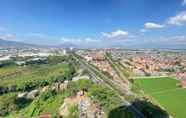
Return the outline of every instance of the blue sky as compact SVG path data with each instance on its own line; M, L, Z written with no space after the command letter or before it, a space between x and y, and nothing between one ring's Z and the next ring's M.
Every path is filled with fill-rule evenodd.
M186 48L186 0L115 0L0 0L0 38L7 40L12 40L43 45L51 45L70 44L77 45L80 47L116 47L133 48L137 47L144 48L142 47L152 48L156 47L163 48Z

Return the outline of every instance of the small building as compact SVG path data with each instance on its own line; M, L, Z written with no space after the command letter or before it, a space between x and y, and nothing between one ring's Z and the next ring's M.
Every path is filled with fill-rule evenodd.
M52 115L50 114L46 114L39 116L39 118L52 118Z
M20 66L25 65L26 62L24 61L16 61L15 63Z
M182 88L186 88L186 79L182 79L184 80L180 80L180 84Z
M89 62L90 61L92 61L92 57L90 56L86 56L83 58L87 59L85 60Z

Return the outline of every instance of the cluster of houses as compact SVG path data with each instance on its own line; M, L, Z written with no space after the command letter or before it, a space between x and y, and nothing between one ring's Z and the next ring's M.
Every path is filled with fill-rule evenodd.
M170 75L173 76L173 75L179 78L180 78L179 76L183 76L184 72L186 69L186 63L182 60L186 59L186 57L184 58L182 58L174 56L168 56L150 55L135 55L129 59L124 58L120 61L122 65L131 69L134 70L134 73L141 73L141 75L156 76ZM175 74L178 73L180 74ZM184 77L180 77L182 78Z
M107 60L106 60L104 52L100 51L95 52L85 53L87 54L81 57L85 57L83 58L87 60L86 61L92 64L98 68L105 73L111 76L113 80L114 79L118 79L118 75L117 74L113 69Z
M177 78L180 79L185 79L186 81L186 72L177 72L176 75Z
M129 51L118 50L116 51L112 50L111 53L113 57L117 60L119 60L122 65L127 68L133 71L133 75L140 76L171 76L179 80L180 82L179 86L180 85L184 88L186 88L186 53L181 51L179 52L180 51L164 50L160 51L154 50L144 50L140 51L136 50L127 50Z
M185 85L183 84L184 82L186 87L186 77L186 57L185 53L178 53L180 52L172 53L168 53L163 51L145 50L129 50L125 51L121 50L90 50L88 51L80 51L80 55L86 60L90 63L94 65L104 72L108 74L114 78L112 79L117 79L118 77L116 73L108 62L105 58L104 53L109 51L116 60L119 60L122 65L133 71L133 75L140 76L172 76L180 80L181 85ZM164 53L159 53L162 52Z
M140 56L138 57L139 56L132 58L132 60L134 63L135 68L139 69L143 69L145 72L150 73L154 73L154 72L158 73L162 73L170 75L175 75L175 74L175 73L179 73L180 74L176 74L176 76L178 78L183 78L184 74L185 69L186 71L186 67L184 63L185 62L181 62L186 58L181 58L174 56Z

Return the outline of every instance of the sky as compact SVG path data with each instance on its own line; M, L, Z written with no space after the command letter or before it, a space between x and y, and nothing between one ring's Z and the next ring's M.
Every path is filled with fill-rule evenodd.
M66 44L88 48L112 47L133 48L186 48L186 0L0 0L0 39L24 42L26 43L44 45L62 45Z

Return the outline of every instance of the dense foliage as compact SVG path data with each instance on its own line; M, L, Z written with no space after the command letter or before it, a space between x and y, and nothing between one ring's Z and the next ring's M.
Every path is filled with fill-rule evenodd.
M61 81L62 82L65 80L70 80L73 76L74 75L76 70L71 57L62 57L64 56L52 57L52 56L47 59L48 64L44 63L43 62L39 64L31 63L27 66L22 67L18 66L13 70L9 71L9 69L5 68L1 68L0 71L2 74L0 72L0 76L3 76L3 79L1 79L0 88L0 94L7 93L7 92L24 91L29 91L35 88L45 86L57 81ZM39 62L37 59L37 63L42 61L39 60ZM3 72L3 70L5 71L7 72Z

